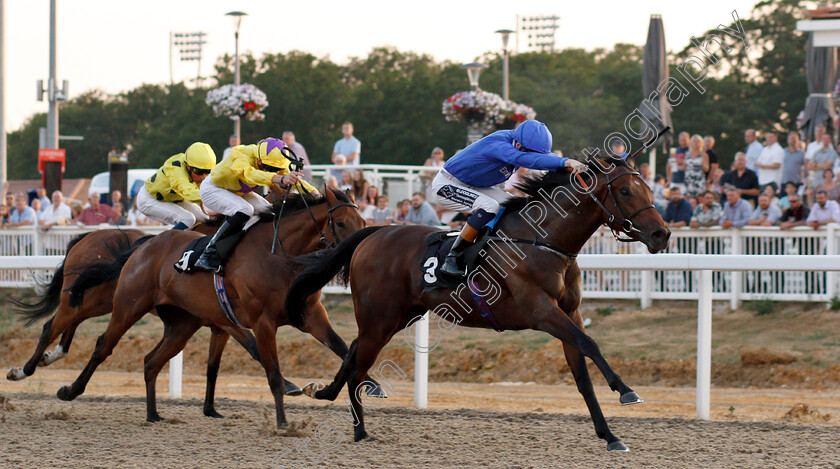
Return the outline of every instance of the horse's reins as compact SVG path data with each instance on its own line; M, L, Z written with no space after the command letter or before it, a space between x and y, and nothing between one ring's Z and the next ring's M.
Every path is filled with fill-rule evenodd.
M273 223L274 232L274 236L270 253L273 255L276 251L276 247L279 243L281 249L286 257L289 257L284 248L281 241L279 239L279 223L282 217L286 202L290 191L286 190L282 201L280 209L275 215Z
M640 176L638 172L634 171L627 171L609 178L607 182L607 192L612 200L622 219L619 232L629 236L636 232L641 232L632 222L632 218L647 209L655 208L655 204L650 204L638 209L628 216L623 211L621 207L618 203L613 191L612 182L625 175ZM591 192L589 187L578 172L576 174L577 179L588 193L592 199L607 216L606 226L610 228L617 241L624 242L634 242L637 240L630 238L621 238L613 225L617 217L611 211L607 209L603 202Z
M326 235L315 218L311 208L306 199L306 196L311 196L311 193L301 183L300 188L303 192L301 198L309 214L312 221L319 233L320 238L320 242L324 247L329 248L334 247L338 245L338 240L332 216L332 211L338 208L349 206L358 209L358 206L352 203L344 202L331 207L327 199L328 211L328 223L333 235L333 242L327 242ZM279 212L275 215L274 224L274 238L272 245L271 254L275 253L277 244L279 244L285 256L289 257L279 239L279 225L289 192L290 188L286 190ZM289 167L290 171L299 171L303 169L303 162L289 147L285 147L291 155Z
M628 216L625 215L614 194L612 182L625 175L637 176L641 177L637 171L628 171L609 178L607 182L608 193L620 215L622 218L619 231L629 236L636 232L641 232L632 222L632 218L643 211L651 208L656 209L655 204L650 204L635 211ZM581 185L588 193L593 200L608 217L606 224L611 231L616 240L622 242L633 242L637 240L630 238L621 238L612 225L616 219L615 215L608 210L600 199L595 196L579 173L574 174ZM666 132L670 129L670 126L666 126L654 137L645 145L640 148L625 160L630 160L634 158L642 151L650 146Z

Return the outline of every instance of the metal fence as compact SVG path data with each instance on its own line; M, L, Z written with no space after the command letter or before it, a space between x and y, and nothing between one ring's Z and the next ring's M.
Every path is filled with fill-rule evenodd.
M111 225L77 227L67 226L55 226L45 232L36 227L21 227L0 229L0 287L25 287L37 284L43 284L51 279L55 264L39 262L22 266L18 263L3 262L4 258L9 260L13 256L30 256L34 258L39 258L43 256L65 256L68 243L78 235L88 232L103 229L129 229L135 227L116 227ZM149 234L157 234L168 229L168 226L145 226L140 229ZM52 265L47 269L46 265Z
M804 226L785 231L772 227L748 227L737 229L706 228L702 229L674 229L667 252L689 254L798 255L815 256L837 254L840 230L833 224L817 230ZM782 301L827 301L838 292L838 275L833 272L770 272L757 270L741 272L715 272L713 278L713 298L717 300L730 300L735 307L743 300L772 299ZM583 287L586 297L640 299L644 308L654 299L698 299L698 272L665 271L583 270ZM64 256L69 241L81 233L97 229L114 229L114 226L102 225L98 227L54 227L47 232L31 227L23 227L0 230L0 287L17 287L33 284L34 279L44 280L49 278L49 269L9 267L2 263L3 256ZM641 254L647 252L640 243L618 243L607 229L596 231L580 254ZM348 293L346 288L336 285L332 285L325 290L332 293ZM141 227L150 234L157 234L169 227Z

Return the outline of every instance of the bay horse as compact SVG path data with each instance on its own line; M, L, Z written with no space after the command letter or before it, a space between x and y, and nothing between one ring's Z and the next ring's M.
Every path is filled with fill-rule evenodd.
M117 282L115 278L72 295L71 288L80 273L95 263L113 262L118 253L129 250L134 243L148 237L144 232L134 229L108 229L94 231L77 236L68 243L65 258L54 273L52 279L45 289L39 301L29 304L19 301L14 302L27 326L54 313L44 325L36 348L30 359L23 366L10 369L6 376L8 380L17 381L33 375L37 366L47 366L66 356L69 351L77 327L88 319L109 314L113 309L113 296ZM214 407L215 386L222 355L228 340L232 336L256 359L255 339L249 331L233 327L223 328L212 325L206 374L207 378L203 414L210 417L221 417ZM305 249L298 249L304 240L297 237L288 241L290 251L300 254L311 252ZM199 224L192 229L207 236L215 233L217 228L211 224ZM300 394L299 388L291 382L286 382L286 392L290 395ZM50 353L45 351L61 335L61 341Z
M652 254L668 247L669 228L654 208L650 190L641 178L624 160L602 157L596 154L586 160L588 168L577 180L567 171L549 172L542 176L525 180L518 188L528 196L504 202L505 214L498 220L497 233L503 241L485 249L483 260L468 276L478 286L423 290L421 279L434 272L421 270L426 238L439 229L425 226L391 226L366 228L341 243L338 247L297 258L307 267L296 276L288 294L286 310L293 325L299 327L309 321L308 312L319 295L313 295L340 271L349 277L359 333L333 382L312 395L318 399L334 400L347 382L354 422L354 441L367 438L359 389L381 350L395 334L430 310L438 315L443 328L452 329L443 320L469 327L515 330L531 329L546 332L562 341L567 362L591 415L597 436L607 441L607 450L627 450L626 445L611 432L599 407L583 357L591 358L605 377L611 389L620 393L620 402L625 405L642 402L638 395L622 381L605 360L594 340L585 334L581 313L581 273L575 257L590 237L602 224L645 244ZM483 318L471 296L472 292L493 296L491 314L492 322ZM314 389L308 384L303 390L309 394Z
M187 275L176 272L172 265L180 260L188 243L202 235L184 231L169 231L154 237L134 249L119 261L118 279L113 299L114 309L106 331L98 338L95 349L86 367L72 384L59 389L57 395L61 400L72 400L82 393L96 369L111 353L125 332L151 309L155 309L164 324L164 337L145 358L144 375L146 385L147 421L153 422L162 420L156 409L155 386L157 375L168 360L181 351L192 336L202 325L230 328L235 324L224 313L215 292L211 272L195 272ZM274 226L270 217L260 221L246 231L225 265L225 287L234 311L241 324L253 331L256 345L255 357L265 370L275 402L278 426L285 425L286 421L283 407L284 381L279 369L275 334L278 327L287 324L283 300L292 275L291 263L284 256L270 254L274 237ZM285 213L278 226L283 233L282 249L289 253L294 244L297 251L313 251L324 243L338 242L364 227L365 222L358 210L345 193L327 189L320 204L309 203L311 209ZM332 329L324 307L315 301L309 314L314 319L301 330L310 334L342 358L347 354L347 345ZM109 264L100 264L84 271L70 291L84 290L99 282L113 279L102 275L97 271L109 271ZM300 240L289 242L296 237Z

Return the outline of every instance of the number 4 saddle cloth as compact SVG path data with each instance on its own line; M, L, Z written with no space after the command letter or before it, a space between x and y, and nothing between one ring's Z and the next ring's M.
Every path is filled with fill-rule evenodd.
M420 268L423 274L421 284L425 289L444 288L454 288L466 281L466 276L462 278L456 277L440 272L446 256L459 233L458 231L438 231L430 234L426 239L426 249L422 258ZM481 258L480 253L485 246L490 237L485 233L471 246L467 247L459 261L462 267L466 266L467 276L477 266Z

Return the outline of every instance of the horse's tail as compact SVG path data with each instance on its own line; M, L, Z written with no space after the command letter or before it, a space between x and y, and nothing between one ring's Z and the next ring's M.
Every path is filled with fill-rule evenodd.
M68 244L66 250L65 258L59 265L54 273L51 281L47 284L38 283L38 286L43 292L39 301L30 304L25 302L13 299L11 300L21 316L21 320L25 322L25 326L28 327L38 320L47 316L55 310L60 303L60 299L64 278L64 264L73 247L90 233L84 233L73 238Z
M117 238L114 242L107 243L106 247L110 252L113 259L109 261L91 264L85 267L69 289L70 293L69 306L76 307L81 305L86 291L97 286L118 278L123 267L133 252L153 236L149 235L139 238L132 245L126 235Z
M384 226L374 226L365 228L356 232L339 244L336 248L319 251L294 258L294 263L307 266L295 278L288 293L286 301L286 313L290 325L301 329L305 323L304 306L308 297L319 290L338 274L340 273L342 282L346 285L349 277L349 268L353 253L359 244L365 239Z

